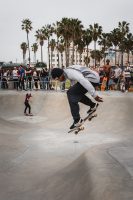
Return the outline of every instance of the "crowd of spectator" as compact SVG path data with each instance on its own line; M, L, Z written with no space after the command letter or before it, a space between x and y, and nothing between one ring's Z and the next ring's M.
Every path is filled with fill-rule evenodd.
M103 79L105 76L107 79L107 81L105 89L106 91L109 90L119 90L123 92L128 91L132 88L133 91L133 68L130 64L129 62L125 63L125 66L121 66L118 64L115 65L117 66L111 66L109 60L107 60L105 65L98 67L92 67L92 69L97 71L99 73L100 77L100 85L102 85Z
M53 90L51 82L52 83L50 72L51 71L46 68L41 69L43 70L38 70L35 68L29 68L31 67L24 68L20 65L18 68L14 67L15 68L11 70L7 69L1 69L0 76L1 88L4 89L8 89L10 86L11 84L12 88L12 89L21 90L33 90L31 89L39 90L37 89L52 90L52 88Z
M42 70L38 70L35 68L29 68L31 67L24 68L20 65L18 68L14 67L14 69L1 69L0 72L0 88L2 89L6 89L27 90L36 90L40 89L45 90L52 90L57 89L57 83L53 82L51 78L51 71L46 68L40 69ZM97 67L91 67L91 69L96 71L99 73L100 77L100 84L98 89L100 90L100 85L102 85L103 78L106 77L107 81L105 90L114 90L129 91L129 89L133 84L133 67L131 67L129 63L126 63L124 67L120 67L117 63L116 66L111 66L109 60L107 60L105 65ZM60 88L63 92L65 89L65 83L60 84Z

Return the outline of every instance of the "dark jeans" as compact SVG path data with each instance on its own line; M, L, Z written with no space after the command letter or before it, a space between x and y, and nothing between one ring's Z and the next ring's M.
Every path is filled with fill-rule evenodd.
M128 90L130 88L130 84L131 78L129 77L125 77L125 90Z
M24 78L21 78L20 76L19 83L19 87L22 91L22 89L25 90L24 82Z
M25 102L25 108L24 112L25 114L28 108L29 110L29 115L31 112L31 106L29 105L30 104Z
M27 90L29 86L30 91L32 88L32 83L31 85L32 81L32 77L27 77L26 84L26 88Z
M17 89L18 91L19 82L18 84L18 79L13 79L14 85L14 89Z
M67 95L70 107L71 113L75 123L79 121L80 117L79 110L80 110L79 105L78 103L80 102L88 106L93 107L95 104L90 98L85 95L88 91L79 83L77 83L71 87L67 92ZM100 84L91 83L94 87L98 86Z

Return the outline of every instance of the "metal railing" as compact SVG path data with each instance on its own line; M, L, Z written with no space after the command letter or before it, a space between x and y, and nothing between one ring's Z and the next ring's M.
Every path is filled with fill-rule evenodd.
M13 89L20 90L49 90L62 91L66 91L64 90L69 88L67 86L66 88L66 84L65 82L61 82L52 80L45 81L39 80L28 80L26 79L20 80L6 79L8 80L2 79L4 80L0 80L0 89L4 89L15 90Z

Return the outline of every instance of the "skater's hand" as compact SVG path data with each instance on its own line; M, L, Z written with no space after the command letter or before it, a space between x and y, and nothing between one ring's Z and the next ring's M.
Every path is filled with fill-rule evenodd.
M101 97L97 96L96 95L95 100L99 102L103 102L103 99Z

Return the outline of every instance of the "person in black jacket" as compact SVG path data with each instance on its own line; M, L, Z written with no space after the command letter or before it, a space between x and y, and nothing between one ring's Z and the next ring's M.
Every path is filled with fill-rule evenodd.
M30 94L27 93L26 95L24 104L25 104L24 114L27 115L32 115L31 110L31 105L29 103L30 98L32 97L30 92ZM26 113L27 109L29 109L29 114Z

